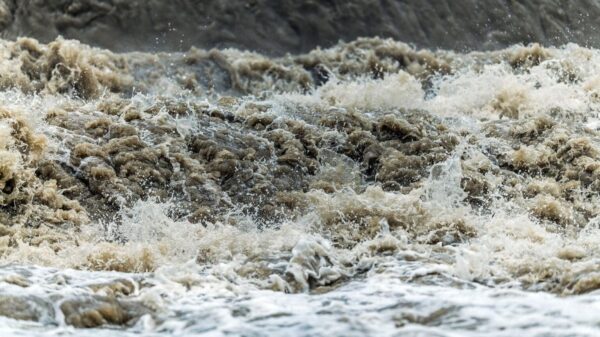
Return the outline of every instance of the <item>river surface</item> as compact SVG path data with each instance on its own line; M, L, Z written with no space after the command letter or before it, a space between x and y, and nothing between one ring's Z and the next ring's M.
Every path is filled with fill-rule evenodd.
M600 51L572 44L554 48L533 44L479 53L420 49L392 39L363 38L324 49L278 57L234 49L192 49L179 53L116 53L60 38L46 44L26 37L0 44L0 336L600 336L600 196Z

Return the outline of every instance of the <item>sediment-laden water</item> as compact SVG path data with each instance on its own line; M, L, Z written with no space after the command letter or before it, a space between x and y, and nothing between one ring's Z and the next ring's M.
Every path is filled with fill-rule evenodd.
M600 284L600 141L600 51L570 44L560 48L517 45L503 50L467 53L418 50L398 41L371 38L277 58L234 49L208 50L193 48L184 53L113 53L61 38L47 44L26 38L0 42L0 334L4 336L132 336L218 336L596 336L600 331L598 288Z

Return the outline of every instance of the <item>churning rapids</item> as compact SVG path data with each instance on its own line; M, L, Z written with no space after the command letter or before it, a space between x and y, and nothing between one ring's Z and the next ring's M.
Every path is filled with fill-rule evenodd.
M600 332L600 122L600 51L572 44L559 48L516 46L504 50L468 53L417 50L401 42L372 38L278 58L232 49L206 51L193 48L184 54L114 53L60 38L46 45L30 39L0 42L0 330L2 336L486 336L598 336Z

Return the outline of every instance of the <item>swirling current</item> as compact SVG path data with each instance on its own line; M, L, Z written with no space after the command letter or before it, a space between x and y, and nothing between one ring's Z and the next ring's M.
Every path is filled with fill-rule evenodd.
M553 48L537 44L516 44L484 51L424 49L389 38L363 38L281 56L232 48L208 49L193 47L181 52L115 52L60 37L44 43L32 38L0 40L0 336L464 336L599 336L600 274L600 50L572 43Z

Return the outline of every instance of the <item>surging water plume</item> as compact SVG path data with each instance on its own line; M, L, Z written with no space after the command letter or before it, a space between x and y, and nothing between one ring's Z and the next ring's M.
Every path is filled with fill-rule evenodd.
M393 324L389 331L448 324L464 313L457 294L482 288L481 301L510 289L525 299L539 297L522 291L544 291L558 295L590 293L600 286L598 266L600 149L598 141L598 51L573 45L557 48L518 46L492 52L462 53L420 50L392 40L362 39L306 54L277 58L231 49L168 54L116 54L60 39L46 45L31 39L2 42L0 76L4 90L0 95L0 261L8 265L0 269L1 293L0 315L32 322L21 324L90 327L109 325L123 327L122 333L189 333L255 330L257 320L294 322L316 309L320 296L334 302L338 293L351 302L367 296L376 281L398 283L398 292L430 298L443 289L454 304L378 315L376 306L371 308L373 316ZM308 312L279 312L288 297ZM270 291L280 291L271 298L283 301L270 307L263 301ZM340 335L358 328L340 318ZM208 310L205 318L189 314L200 306ZM364 335L377 334L377 326L365 325ZM21 325L7 318L6 332ZM560 301L548 293L538 301ZM500 328L489 322L490 336ZM455 329L466 333L470 327L457 325ZM414 308L417 298L406 299ZM347 294L357 288L357 298Z

